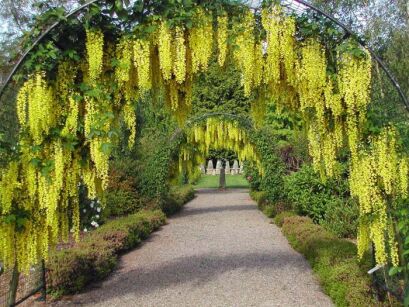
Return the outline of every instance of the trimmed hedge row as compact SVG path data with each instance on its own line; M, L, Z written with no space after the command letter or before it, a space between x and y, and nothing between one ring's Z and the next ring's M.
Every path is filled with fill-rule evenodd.
M180 186L172 188L170 192L168 197L161 201L160 207L163 212L168 216L173 214L181 210L186 203L191 200L195 197L195 191L191 185L183 185L185 186Z
M310 218L297 216L287 216L283 213L280 219L282 226L282 232L288 239L292 247L304 255L309 262L313 270L318 276L324 290L331 298L337 306L381 306L382 304L376 299L371 286L372 282L367 272L370 267L369 255L359 263L357 259L357 248L355 244L349 241L343 239L339 239L321 226L314 224Z
M135 214L109 221L97 229L89 233L77 244L70 248L52 252L47 263L47 283L49 291L56 296L67 294L75 293L81 290L89 283L103 279L115 268L118 260L118 255L136 246L151 233L156 230L167 221L163 212L159 210L153 211L141 211Z

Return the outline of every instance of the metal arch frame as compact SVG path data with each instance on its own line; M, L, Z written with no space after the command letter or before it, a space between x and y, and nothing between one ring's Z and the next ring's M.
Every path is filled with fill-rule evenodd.
M374 50L367 45L356 33L343 23L327 13L313 5L303 0L292 0L314 11L328 19L343 29L348 34L355 38L360 45L368 50L373 58L386 74L390 81L397 91L408 112L409 112L409 101L398 82L386 65L374 51ZM7 77L5 82L0 90L0 103L5 90L11 81L14 75L24 62L27 57L44 39L50 32L61 24L62 20L56 22L46 29L26 51L20 58ZM89 6L103 0L90 0L90 1L71 12L64 17L64 21L80 12Z

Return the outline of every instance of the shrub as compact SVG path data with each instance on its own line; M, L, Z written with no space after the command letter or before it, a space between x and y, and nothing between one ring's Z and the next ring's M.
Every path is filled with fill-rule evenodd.
M282 231L287 237L294 248L305 256L318 276L325 292L329 295L337 306L374 306L378 303L374 297L371 288L371 282L370 278L366 272L370 267L369 257L366 256L360 264L357 259L357 249L354 243L336 237L322 227L313 223L312 219L305 217L293 216L295 217L286 217L283 222Z
M339 237L350 238L355 238L357 233L358 222L359 214L359 209L357 204L354 200L350 199L345 201L335 202L330 202L327 206L324 219L321 225L335 234Z
M108 242L94 242L93 246L89 246L85 244L80 244L74 248L59 251L51 254L47 265L48 266L47 281L49 290L60 295L78 292L88 284L106 277L115 267L117 260L113 250ZM98 244L98 248L94 247Z
M283 211L275 216L274 220L275 224L279 226L280 228L283 225L285 218L289 217L296 216L296 213L292 211Z
M105 224L96 230L89 233L84 237L82 241L70 248L51 252L47 265L47 283L50 291L59 295L74 293L80 291L89 283L103 279L113 270L117 262L118 254L134 247L151 233L165 223L165 216L160 210L154 211L141 211L136 214L110 221Z
M245 168L245 173L246 177L252 177L249 181L250 187L253 190L257 190L264 191L269 202L274 203L280 201L284 198L283 188L283 178L285 174L285 166L279 155L277 148L275 146L276 140L272 132L266 129L260 129L252 135L252 140L255 144L262 162L263 172L263 176L260 175L255 165L248 163Z
M169 142L169 136L159 133L157 134L147 135L141 139L140 158L140 172L139 176L138 189L144 197L153 198L163 198L169 192L169 184L170 168L168 167L172 160L173 144Z
M341 175L338 179L327 179L324 183L320 177L313 169L311 165L304 165L299 171L291 174L284 179L284 187L288 200L292 205L297 213L312 218L314 222L320 224L340 237L354 237L356 233L358 214L358 207L356 202L350 197L348 183Z
M320 222L324 219L325 213L328 203L336 201L331 194L331 190L324 184L322 182L311 166L305 165L297 172L295 172L285 178L284 183L285 190L287 194L288 199L293 205L297 213L301 215L305 215L311 217L316 222Z
M143 208L143 202L137 192L120 189L117 190L112 190L107 192L105 202L106 200L106 205L104 209L104 216L108 217L113 216L121 216L134 213Z
M177 187L172 187L172 188L168 196L163 199L159 200L160 207L164 213L168 216L177 212L182 208L184 204L194 198L195 194L193 187L189 185Z
M251 191L250 193L250 197L255 201L256 201L259 206L260 210L262 205L266 200L267 198L267 193L264 191Z

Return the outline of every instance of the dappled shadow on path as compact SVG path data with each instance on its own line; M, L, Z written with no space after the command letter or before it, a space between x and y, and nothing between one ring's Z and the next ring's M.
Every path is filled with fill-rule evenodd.
M75 303L86 303L83 299L93 303L97 303L130 294L134 297L147 294L174 286L187 283L193 283L199 286L208 282L227 272L237 270L262 271L262 270L274 267L274 271L277 272L277 282L279 282L279 276L282 276L287 267L291 267L301 274L308 271L308 267L301 262L299 257L296 253L279 251L274 253L266 252L228 255L222 256L217 256L209 254L181 257L165 263L153 263L148 266L132 268L123 268L104 284L100 284L101 288L81 295L80 302L72 302Z

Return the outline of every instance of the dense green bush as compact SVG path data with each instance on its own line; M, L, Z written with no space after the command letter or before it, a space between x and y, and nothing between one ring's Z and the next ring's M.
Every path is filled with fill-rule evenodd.
M371 287L371 280L369 276L366 272L370 267L369 257L367 257L359 264L356 256L357 249L355 244L346 240L337 238L332 234L319 225L314 224L310 218L296 216L294 217L286 217L283 222L282 231L287 237L294 248L305 256L318 276L324 290L332 299L337 306L372 306L379 305L372 292Z
M283 187L283 178L285 175L285 166L280 157L276 147L276 139L270 130L264 128L258 130L251 136L261 160L263 169L263 173L262 177L255 165L249 163L245 165L245 174L248 179L251 189L254 190L264 191L266 199L271 203L274 203L280 201L284 198Z
M189 185L178 187L172 187L170 193L165 198L160 201L160 207L165 214L169 215L173 214L177 212L182 208L184 204L194 198L195 194L193 187Z
M143 201L137 193L133 191L129 191L118 189L120 190L115 190L107 192L105 202L106 200L106 205L104 211L104 216L108 217L115 216L121 216L137 212L137 211L143 209L144 205Z
M355 237L356 233L358 216L358 207L356 202L351 199L349 192L348 182L342 177L335 179L328 179L324 182L310 165L304 164L299 171L292 173L284 178L284 187L288 200L292 205L297 213L312 218L314 222L321 224L329 230L341 237Z
M355 238L358 226L359 210L357 203L351 199L347 199L343 201L333 202L329 203L326 210L324 219L321 224L321 225L335 234L339 237L348 238Z
M108 275L114 268L117 262L118 254L134 247L144 239L152 232L164 224L166 219L164 215L159 209L155 211L141 211L136 214L110 221L99 228L89 233L77 244L69 248L51 252L47 265L47 282L49 291L56 295L60 295L78 292L91 282L100 280Z
M298 172L295 172L290 175L285 177L284 181L284 185L288 200L292 202L294 207L298 214L308 216L312 218L314 222L318 223L323 221L328 204L332 202L338 202L339 200L332 195L331 187L327 184L322 183L321 179L315 172L312 167L308 165L304 165Z
M168 136L160 135L162 136L156 136L156 140L151 144L148 143L152 141L150 136L149 139L143 139L143 151L141 151L141 172L139 175L139 182L138 191L145 197L154 198L163 197L169 192L169 166L172 154L172 144L167 143L168 141Z

